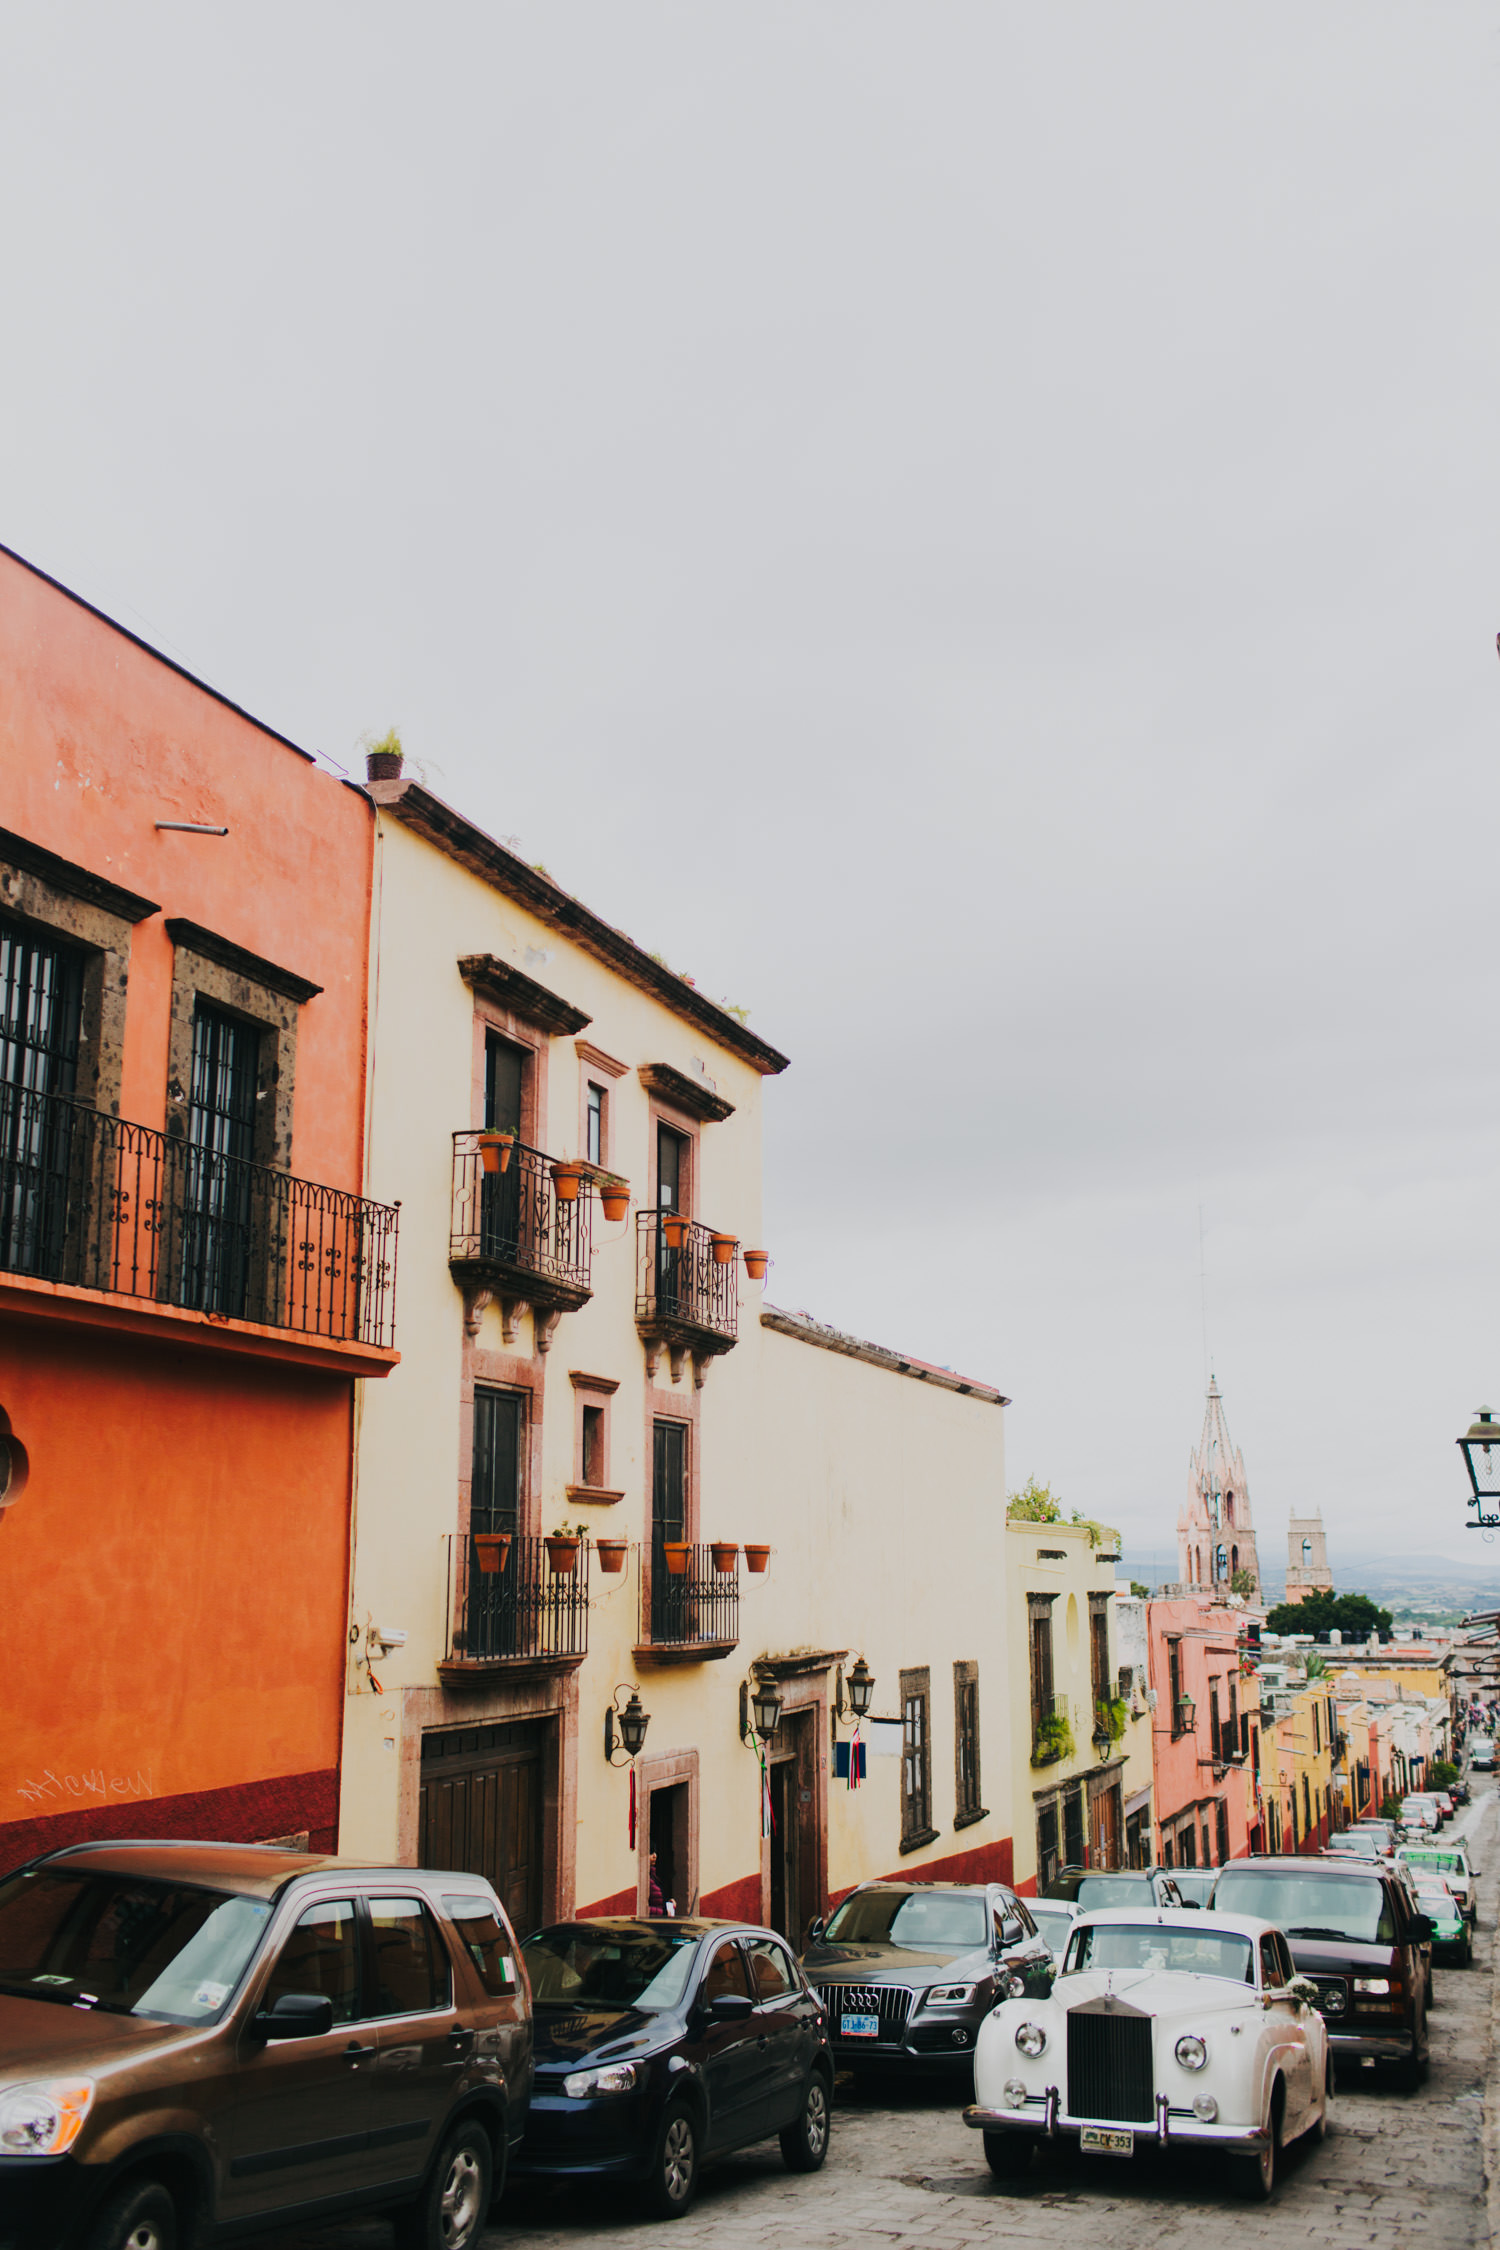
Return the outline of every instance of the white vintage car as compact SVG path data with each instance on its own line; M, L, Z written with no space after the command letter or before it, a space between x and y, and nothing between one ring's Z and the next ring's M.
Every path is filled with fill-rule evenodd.
M1000 2178L1024 2171L1041 2139L1070 2136L1086 2151L1126 2157L1142 2142L1220 2148L1236 2161L1242 2191L1259 2199L1271 2194L1281 2147L1305 2133L1323 2138L1333 2077L1325 2029L1311 1984L1296 1973L1285 1937L1274 1925L1253 1917L1195 1909L1120 1909L1080 1915L1049 1999L1004 2001L983 2021L973 2059L977 2101L963 2113L965 2123L982 2132L987 2162Z

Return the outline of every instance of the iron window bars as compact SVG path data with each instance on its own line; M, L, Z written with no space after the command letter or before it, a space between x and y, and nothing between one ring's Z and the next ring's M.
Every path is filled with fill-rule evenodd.
M584 1659L588 1651L589 1543L581 1541L571 1573L550 1568L544 1538L512 1536L502 1567L491 1549L492 1570L483 1567L475 1534L450 1534L448 1660L470 1664Z
M670 1571L665 1551L668 1543L658 1534L652 1539L650 1583L642 1620L648 1644L655 1647L734 1646L739 1638L739 1582L738 1559L730 1572L722 1573L713 1568L710 1544L689 1545L682 1573Z
M576 1200L564 1200L556 1194L552 1156L518 1141L512 1142L505 1170L484 1170L479 1130L454 1133L450 1263L476 1271L502 1269L546 1286L548 1295L580 1305L591 1293L591 1237L592 1195L588 1179L582 1179Z

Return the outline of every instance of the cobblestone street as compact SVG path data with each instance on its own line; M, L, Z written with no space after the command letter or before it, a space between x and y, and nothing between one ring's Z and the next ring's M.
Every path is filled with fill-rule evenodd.
M1292 2149L1273 2200L1263 2208L1239 2201L1208 2160L1147 2152L1129 2163L1054 2152L1019 2186L993 2182L975 2136L960 2124L957 2101L928 2094L864 2102L842 2083L829 2162L821 2174L799 2179L785 2173L774 2143L725 2160L707 2173L696 2208L669 2231L673 2250L768 2250L794 2240L818 2250L965 2250L992 2243L1075 2245L1084 2236L1093 2250L1142 2250L1143 2245L1316 2243L1357 2250L1429 2240L1451 2250L1489 2244L1484 2149L1497 1900L1496 1853L1500 1801L1488 1787L1464 1819L1482 1871L1480 1929L1471 1970L1437 1970L1430 2077L1416 2096L1364 2081L1340 2085L1325 2144ZM662 2228L642 2223L626 2198L560 2189L510 2193L484 2242L489 2250L591 2250L604 2243L628 2250L660 2239ZM390 2228L373 2222L268 2237L264 2250L387 2250Z

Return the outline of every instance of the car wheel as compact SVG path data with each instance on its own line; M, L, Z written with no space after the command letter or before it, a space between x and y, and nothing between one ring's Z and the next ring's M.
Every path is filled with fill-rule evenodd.
M492 2197L493 2157L489 2136L480 2122L472 2118L460 2124L447 2141L416 2202L396 2216L396 2239L400 2250L469 2250L485 2227Z
M697 2129L691 2110L682 2102L669 2105L659 2127L651 2171L645 2184L645 2204L651 2216L672 2221L683 2216L690 2206L696 2190L698 2169Z
M831 2112L828 2086L821 2073L815 2070L810 2074L798 2119L779 2133L779 2144L786 2167L793 2172L810 2173L820 2169L825 2160L829 2144Z
M103 2207L88 2238L88 2250L176 2250L178 2232L176 2208L168 2191L157 2182L137 2180L122 2187Z
M992 2173L998 2179L1013 2179L1024 2174L1030 2166L1037 2143L1036 2136L1026 2133L999 2133L985 2132L982 2136L985 2159Z
M1239 2160L1239 2183L1242 2194L1250 2201L1267 2201L1274 2189L1279 2169L1281 2146L1282 2092L1279 2082L1272 2096L1269 2134L1266 2146L1255 2155Z

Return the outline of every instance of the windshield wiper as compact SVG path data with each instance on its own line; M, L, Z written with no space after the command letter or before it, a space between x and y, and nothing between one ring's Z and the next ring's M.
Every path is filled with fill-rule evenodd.
M1361 1940L1349 1940L1347 1932L1339 1929L1316 1926L1290 1926L1287 1935L1314 1938L1326 1938L1351 1942L1368 1942Z

